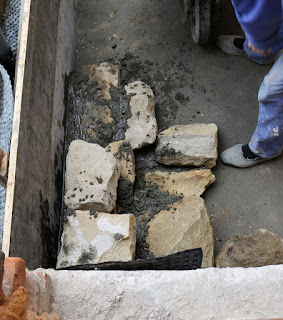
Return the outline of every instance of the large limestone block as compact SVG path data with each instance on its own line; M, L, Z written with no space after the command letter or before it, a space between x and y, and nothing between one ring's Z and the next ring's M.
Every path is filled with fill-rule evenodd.
M115 208L117 195L117 186L120 173L120 168L114 156L99 145L90 143L80 140L74 140L70 145L66 160L65 197L64 199L67 206L72 209L81 210L92 210L102 212L110 212Z
M131 145L133 149L139 149L147 145L154 143L158 132L157 123L155 115L155 104L154 95L150 87L144 83L140 81L136 81L125 86L126 93L131 96L130 103L130 107L132 116L127 120L128 128L125 135L126 139L130 140Z
M215 166L218 155L217 150L218 141L217 136L218 127L214 124L194 124L190 125L179 125L173 126L160 133L158 136L157 146L155 152L156 160L161 163L166 165L187 166L201 166L211 168Z
M60 268L74 265L93 264L111 261L128 261L134 259L136 242L136 222L133 214L125 214L121 215L101 213L96 214L92 214L88 211L75 211L74 214L67 216L64 224L60 250L57 261L57 268Z
M275 234L263 229L258 229L255 233L248 235L234 235L227 241L216 259L216 266L220 268L231 267L259 267L269 265L283 264L283 239Z
M118 194L117 199L117 203L122 206L129 205L133 202L134 198L134 193L135 171L135 160L134 153L131 147L129 140L124 140L120 141L114 142L107 146L106 150L111 152L114 156L119 164L121 169L121 173L120 178L118 184L118 188L117 192Z
M215 181L215 177L210 169L199 169L201 170L196 170L177 172L164 172L160 171L148 172L145 176L145 180L147 184L157 184L162 191L168 191L170 195L185 196L183 197L194 196L198 196L202 195L206 188Z
M210 218L203 199L199 197L191 197L184 198L179 202L175 203L169 210L161 210L148 224L149 228L146 242L149 246L149 250L153 253L154 256L161 256L171 254L180 251L202 247L203 253L203 258L202 267L205 268L214 266L214 243L213 230L210 222Z
M109 100L111 99L111 95L110 90L111 86L118 87L120 79L119 78L120 73L120 69L118 64L113 64L109 62L103 62L103 63L91 65L85 65L82 69L83 73L89 77L89 81L90 83L97 82L101 90L98 91L97 94L104 99Z

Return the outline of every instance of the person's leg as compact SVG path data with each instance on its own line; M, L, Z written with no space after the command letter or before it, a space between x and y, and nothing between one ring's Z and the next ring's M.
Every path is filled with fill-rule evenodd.
M258 96L259 104L259 114L258 123L255 131L249 144L249 147L251 151L262 158L272 158L280 154L283 149L283 53L282 53L264 80L260 88Z
M229 54L234 55L238 55L247 57L255 62L259 64L272 64L275 60L278 54L283 48L283 22L278 36L278 40L276 44L269 55L265 56L255 53L250 49L248 47L248 41L244 37L233 35L227 35L218 37L216 41L217 46L223 51Z
M258 97L259 101L259 113L258 124L249 144L243 148L243 145L236 145L224 151L221 155L221 159L225 164L240 167L250 167L259 163L276 157L280 155L283 149L283 52L279 57L270 71L264 80L260 88Z

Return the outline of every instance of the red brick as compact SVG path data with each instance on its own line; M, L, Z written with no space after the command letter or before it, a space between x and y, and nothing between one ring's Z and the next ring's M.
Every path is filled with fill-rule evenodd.
M27 302L27 309L36 312L37 314L41 314L45 312L50 313L51 311L51 281L49 275L47 275L45 271L41 269L33 271L26 270L26 276L25 289L26 287L28 297Z
M26 277L26 265L24 261L20 258L7 257L9 258L5 258L4 267L4 275L2 287L4 292L7 297L11 296L19 287L24 286Z

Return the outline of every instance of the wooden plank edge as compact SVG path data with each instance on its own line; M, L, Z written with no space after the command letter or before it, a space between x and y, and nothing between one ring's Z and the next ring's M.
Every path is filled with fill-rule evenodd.
M26 62L27 47L29 30L29 25L31 5L31 0L23 0L21 8L20 25L19 29L18 46L16 69L15 94L15 98L13 120L11 141L10 154L10 160L9 165L7 186L5 211L3 231L2 250L5 254L7 258L10 253L10 245L12 221L13 204L16 174L17 160L18 144L21 114L21 110L23 91Z

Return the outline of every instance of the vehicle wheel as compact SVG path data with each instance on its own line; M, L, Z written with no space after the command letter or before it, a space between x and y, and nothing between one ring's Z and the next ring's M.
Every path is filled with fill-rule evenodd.
M205 44L209 41L211 32L212 18L213 0L192 0L190 12L190 21L192 37L194 42L201 45Z

